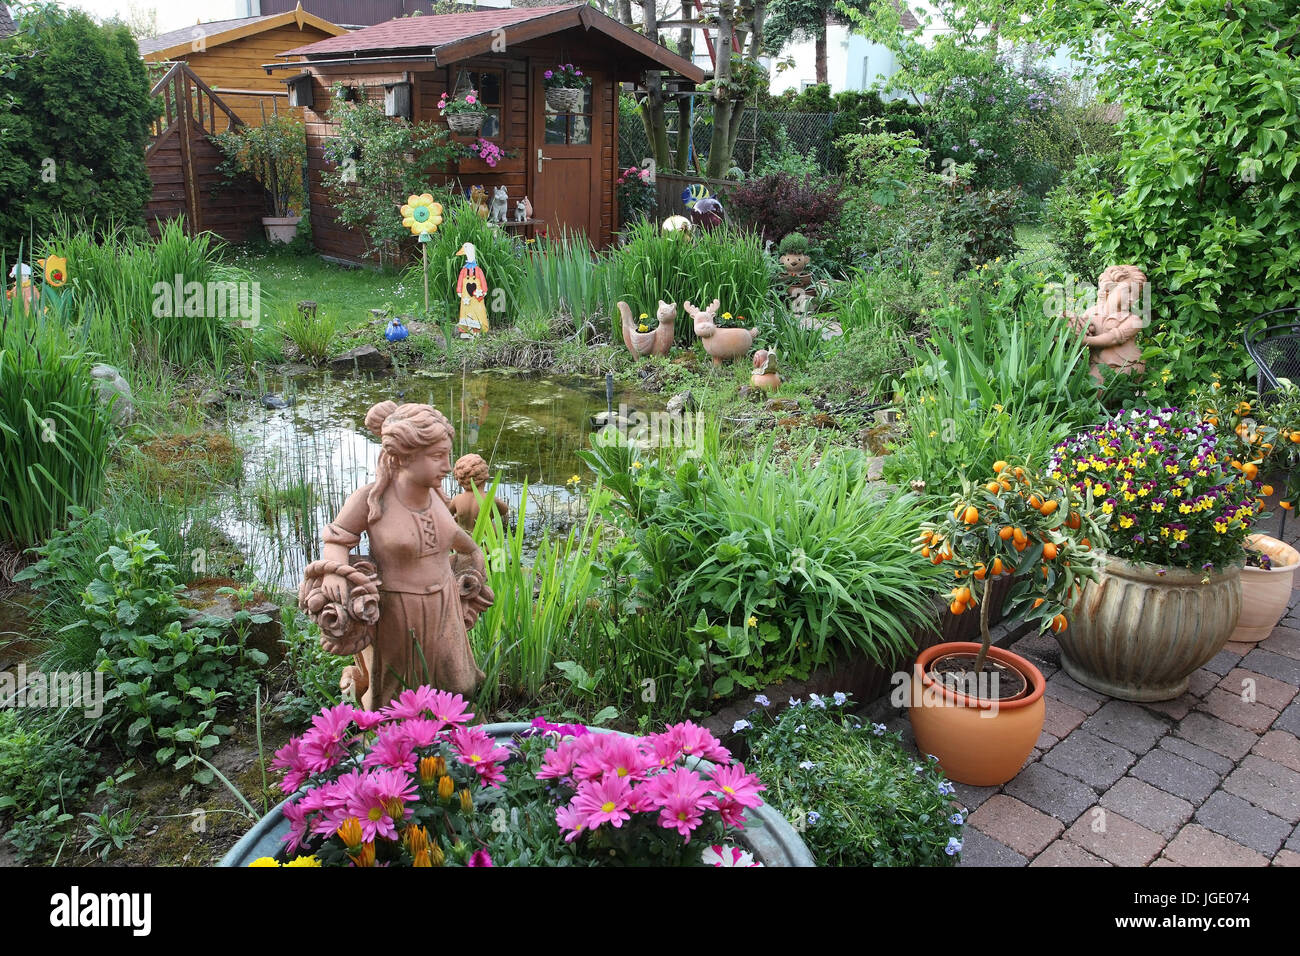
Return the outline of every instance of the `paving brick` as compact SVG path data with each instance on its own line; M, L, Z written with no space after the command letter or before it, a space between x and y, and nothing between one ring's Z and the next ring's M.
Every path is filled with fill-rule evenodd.
M997 787L977 787L966 784L954 782L954 798L966 809L967 813L972 812L990 797L999 791Z
M1025 867L1028 863L1027 858L999 842L968 826L962 836L963 846L959 867Z
M1189 677L1188 694L1197 697L1201 697L1220 682L1223 676L1201 667Z
M1181 696L1172 700L1165 701L1143 702L1141 706L1152 712L1163 714L1175 721L1183 719L1195 706L1199 702L1199 698L1190 693L1186 693Z
M1226 650L1220 651L1217 655L1205 664L1204 668L1220 676L1225 675L1242 660L1242 655Z
M1285 731L1300 737L1300 699L1291 703L1279 716L1273 724L1273 728Z
M1285 845L1285 849L1300 852L1300 825L1297 826L1288 839Z
M1118 813L1151 831L1159 833L1167 839L1172 838L1193 816L1193 805L1186 800L1168 793L1134 777L1126 776L1119 781L1102 796L1100 803L1102 807Z
M1284 731L1270 730L1259 741L1252 750L1252 753L1281 764L1294 771L1300 772L1300 739Z
M1206 713L1193 712L1176 726L1175 734L1200 746L1236 761L1244 757L1256 743L1258 736Z
M1218 774L1187 759L1162 749L1157 748L1139 760L1132 770L1131 774L1159 789L1198 805L1218 787L1221 779Z
M1250 867L1267 866L1269 862L1263 855L1240 845L1198 824L1193 823L1185 827L1164 850L1164 857L1182 866L1202 867L1207 866Z
M1257 646L1272 653L1300 661L1300 630L1293 628L1280 626L1275 628L1268 638Z
M1250 731L1257 735L1261 734L1270 727L1280 711L1257 701L1249 703L1243 701L1239 694L1230 693L1220 688L1214 688L1205 696L1198 709Z
M1036 743L1035 748L1037 751L1044 752L1048 751L1058 742L1058 738L1044 730L1040 735Z
M1223 680L1219 686L1224 690L1239 697L1251 689L1249 682L1253 682L1254 697L1260 703L1279 711L1285 708L1296 695L1297 687L1279 680L1241 668L1234 668Z
M1138 755L1148 752L1170 729L1170 723L1162 718L1150 713L1137 704L1124 701L1112 700L1104 705L1084 722L1081 728Z
M1158 855L1167 842L1161 835L1145 828L1115 812L1097 807L1084 813L1075 824L1066 831L1065 838L1117 866L1144 866Z
M1046 695L1070 705L1088 714L1095 712L1106 699L1097 692L1083 686L1072 679L1062 670L1046 682Z
M1074 821L1084 810L1096 801L1095 791L1086 784L1039 761L1023 769L1004 789L1007 794L1068 824Z
M1222 777L1232 771L1235 765L1233 760L1199 746L1179 737L1171 735L1160 741L1160 747L1179 755L1213 771Z
M1069 704L1049 696L1045 696L1045 716L1044 729L1061 740L1084 722L1088 715L1086 712Z
M1300 774L1282 765L1254 755L1248 755L1235 771L1224 780L1224 789L1294 824L1300 820Z
M1277 854L1273 859L1271 865L1275 867L1300 867L1300 853L1284 849Z
M1174 862L1162 856L1150 864L1150 867L1154 868L1158 867L1163 868L1182 868L1182 865Z
M1224 648L1228 652L1243 656L1250 651L1256 646L1254 642L1237 642L1229 641Z
M1057 641L1049 635L1041 635L1037 633L1031 633L1017 641L1012 647L1012 651L1032 661L1043 673L1045 678L1050 679L1060 668L1060 647Z
M1278 654L1258 646L1241 660L1240 667L1284 681L1290 684L1300 686L1300 660Z
M1124 775L1136 758L1132 752L1081 729L1071 734L1055 747L1043 758L1043 762L1052 768L1079 779L1099 790L1107 788Z
M1032 857L1047 847L1064 829L1059 821L1010 796L998 793L987 801L969 817L968 824L1025 857Z
M1030 867L1108 867L1112 864L1088 852L1074 843L1061 839L1053 843L1030 863Z
M1237 796L1221 790L1211 795L1195 814L1196 822L1244 846L1270 857L1281 848L1292 828L1288 822L1264 810L1254 806Z

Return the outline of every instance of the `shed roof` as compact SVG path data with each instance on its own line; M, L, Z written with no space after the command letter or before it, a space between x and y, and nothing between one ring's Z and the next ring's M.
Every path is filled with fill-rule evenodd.
M706 74L692 63L584 3L557 6L494 9L463 13L395 19L351 33L289 50L279 56L304 56L310 61L366 56L399 55L404 52L433 53L439 63L449 63L490 52L503 33L506 46L575 28L598 31L640 57L647 65L670 70L698 83Z
M201 36L206 48L234 41L240 38L291 24L297 24L300 30L305 26L311 26L334 37L347 33L346 29L302 9L300 2L297 9L278 14L205 22L178 29L147 39L141 39L138 43L141 54L150 59L164 59L194 51L193 46L196 37ZM196 35L195 30L203 31Z
M16 25L5 3L0 2L0 38L14 34L16 31Z

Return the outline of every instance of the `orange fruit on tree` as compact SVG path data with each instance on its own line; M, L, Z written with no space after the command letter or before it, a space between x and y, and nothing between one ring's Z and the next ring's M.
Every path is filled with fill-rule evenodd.
M1243 475L1249 480L1254 480L1258 474L1258 466L1252 463L1248 463L1243 466Z
M1042 606L1045 602L1044 598L1039 597L1035 600L1033 604L1033 608L1036 609Z
M987 567L982 563L977 566L972 575L976 580L983 581L987 575Z
M979 519L979 512L977 508L973 506L968 506L963 513L962 519L965 524L969 525L977 523Z
M1008 463L1004 460L999 460L993 464L993 470L995 474L999 474L1007 467Z
M1000 557L995 557L991 569L994 576L1001 576L1004 572L1004 566Z
M1065 523L1067 528L1074 530L1078 530L1081 526L1081 518L1079 512L1070 512Z
M1091 547L1091 543L1089 538L1086 537L1081 539L1080 543L1083 548L1087 549Z
M1017 466L1014 470L1014 474L1017 479L1023 479L1025 475L1024 468Z
M1051 623L1052 630L1057 633L1059 633L1067 628L1068 624L1066 617L1062 614L1054 616Z
M971 591L969 587L963 587L956 590L953 595L954 599L964 604L971 602Z
M931 557L931 549L928 545L921 548L921 556L927 558Z
M1262 496L1263 494L1265 497L1273 495L1274 490L1273 486L1269 484L1264 484L1260 489Z
M967 605L961 601L954 601L950 603L949 608L950 612L955 616L960 615L965 612Z
M1003 488L998 481L990 481L984 486L986 491L992 494L998 493Z
M1011 539L1014 533L1014 529L1010 525L1004 526L999 530L999 536L1001 540L1006 541Z
M999 480L999 485L1002 491L1009 491L1013 487L1012 484L1009 480L1003 478Z
M1021 545L1027 543L1027 536L1021 528L1017 527L1013 529L1012 535L1015 545Z
M1284 509L1288 511L1292 510L1293 506L1291 502L1287 501L1282 501L1284 502L1279 502L1279 506Z
M1035 510L1041 510L1043 503L1041 498L1036 494L1031 494L1028 500L1028 504Z
M1053 499L1045 502L1039 510L1045 516L1049 516L1057 510L1059 506L1059 502Z
M1289 436L1290 440L1294 443L1300 443L1300 431L1292 431Z

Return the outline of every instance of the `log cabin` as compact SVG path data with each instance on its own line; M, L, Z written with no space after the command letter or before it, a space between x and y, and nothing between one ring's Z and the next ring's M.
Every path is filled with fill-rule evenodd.
M429 183L462 194L471 186L506 187L512 213L519 198L529 196L539 228L553 234L566 230L583 232L598 249L611 244L619 227L615 182L618 175L618 91L623 81L643 82L646 70L668 70L695 84L705 79L702 69L588 5L501 9L396 19L347 34L282 51L280 58L302 58L302 62L267 63L267 73L294 71L286 80L305 107L308 147L308 186L313 242L326 258L351 263L365 262L364 237L338 224L320 177L325 167L324 145L334 132L329 113L335 83L385 104L390 116L443 123L436 105L442 92L476 89L489 113L479 134L510 154L493 168L477 157L457 161L451 170L431 170ZM544 92L543 72L564 62L580 66L593 81L578 112L558 113L548 106ZM456 137L468 145L476 136ZM394 197L394 214L404 197Z

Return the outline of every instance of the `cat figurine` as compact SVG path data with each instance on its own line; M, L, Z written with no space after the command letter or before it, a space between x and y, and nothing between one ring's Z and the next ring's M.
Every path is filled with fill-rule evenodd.
M485 220L488 219L490 213L489 206L485 189L481 186L472 186L469 193L469 202L475 209L479 217Z
M519 200L516 204L514 217L515 223L524 223L528 217L526 209L524 204L524 200Z
M508 199L508 193L505 186L497 186L494 190L490 206L489 222L495 224L503 224L507 221Z

